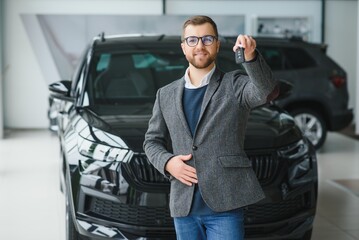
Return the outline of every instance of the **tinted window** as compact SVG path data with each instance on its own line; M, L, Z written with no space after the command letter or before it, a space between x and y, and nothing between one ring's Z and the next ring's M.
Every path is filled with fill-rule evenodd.
M234 56L234 53L231 48L230 50L226 51L220 51L216 62L216 66L224 72L228 72L236 70L242 70L244 71L242 64L236 64Z
M90 105L131 105L134 107L147 103L153 103L157 90L161 87L183 76L184 72L188 65L187 61L182 54L167 54L145 53L120 54L114 53L102 53L94 56L94 60L91 66L91 71L88 77L87 88L90 98Z
M296 69L300 69L314 67L316 66L316 62L315 61L305 50L297 48L285 48L284 51L287 58L292 68Z
M284 57L282 51L278 48L262 47L258 47L259 50L263 56L267 63L273 71L278 70L283 70L288 68Z

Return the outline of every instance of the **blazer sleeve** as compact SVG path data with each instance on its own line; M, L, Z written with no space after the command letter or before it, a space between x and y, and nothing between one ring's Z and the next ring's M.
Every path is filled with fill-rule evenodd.
M167 177L169 177L167 172L165 170L165 166L168 160L175 155L169 151L170 145L170 141L169 132L164 118L162 114L160 100L160 88L156 94L156 98L153 109L152 116L149 121L148 129L145 135L145 139L143 145L144 150L149 160L157 170Z
M270 100L273 100L273 95L276 95L277 87L277 82L274 78L271 70L258 50L256 50L257 55L255 60L253 61L243 63L243 67L244 67L248 75L242 75L239 71L235 71L232 73L233 87L235 94L238 100L239 104L243 105L250 109L264 104Z

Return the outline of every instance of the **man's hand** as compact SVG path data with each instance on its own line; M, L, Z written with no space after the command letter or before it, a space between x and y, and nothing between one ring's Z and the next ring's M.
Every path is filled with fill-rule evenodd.
M196 172L196 169L186 164L185 161L187 161L191 159L192 158L192 154L187 154L189 155L179 155L171 158L167 163L165 167L165 170L171 174L174 177L183 183L191 187L193 183L198 183Z
M245 49L244 53L246 62L247 61L250 61L255 58L256 41L250 36L248 35L239 35L233 48L234 53L236 51L238 47L241 47Z

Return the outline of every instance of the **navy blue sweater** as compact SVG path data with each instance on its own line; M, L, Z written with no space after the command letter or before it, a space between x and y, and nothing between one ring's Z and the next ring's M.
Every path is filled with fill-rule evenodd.
M185 88L183 95L183 104L184 112L186 117L187 123L193 136L195 132L199 118L200 113L203 100L205 92L206 92L207 86L195 89L191 89ZM195 185L195 191L193 200L191 210L189 215L206 215L214 213L206 204L202 198L199 189L198 185Z

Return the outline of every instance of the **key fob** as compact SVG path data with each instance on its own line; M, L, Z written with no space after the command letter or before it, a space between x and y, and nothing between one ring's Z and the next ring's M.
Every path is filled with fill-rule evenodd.
M238 47L235 53L235 60L237 64L241 64L241 63L245 62L244 48L240 47Z

